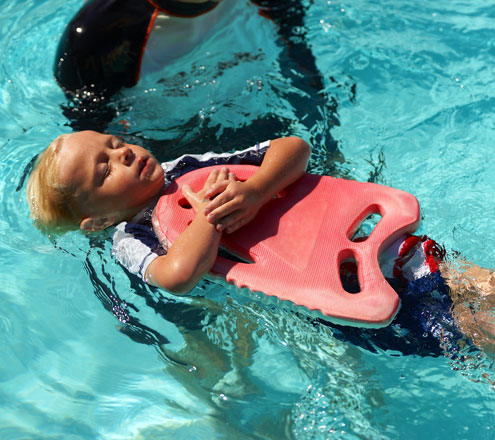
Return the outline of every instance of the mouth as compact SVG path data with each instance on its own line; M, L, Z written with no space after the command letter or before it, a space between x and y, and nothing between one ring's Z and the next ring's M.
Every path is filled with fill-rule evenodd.
M140 157L138 163L138 175L141 176L147 167L147 166L149 163L149 157Z

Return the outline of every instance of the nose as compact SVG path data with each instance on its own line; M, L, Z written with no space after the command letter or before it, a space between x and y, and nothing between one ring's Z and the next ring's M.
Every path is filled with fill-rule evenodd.
M134 154L131 148L126 146L120 149L120 159L121 163L127 166L131 165L134 160L135 155Z

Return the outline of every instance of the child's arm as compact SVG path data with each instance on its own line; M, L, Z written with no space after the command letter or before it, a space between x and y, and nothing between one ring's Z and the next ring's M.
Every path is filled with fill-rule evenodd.
M218 231L225 231L230 233L238 229L252 220L260 208L269 200L286 187L302 176L306 168L310 153L310 146L301 139L296 137L289 137L272 140L260 167L254 175L244 182L230 180L219 182L211 187L205 194L206 198L216 197L203 209L208 221L216 225Z
M219 171L214 169L208 178L202 190L194 193L189 186L184 186L181 190L197 214L190 224L170 247L166 255L159 256L150 264L146 272L145 280L149 283L176 293L187 293L193 288L204 274L209 271L215 261L222 232L217 231L214 225L207 221L202 211L210 201L206 198L205 194L212 185L219 184L234 178L229 173L227 167Z

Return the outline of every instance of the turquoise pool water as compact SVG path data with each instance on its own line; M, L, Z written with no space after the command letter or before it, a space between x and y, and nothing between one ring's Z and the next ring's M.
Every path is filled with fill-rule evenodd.
M74 233L53 244L30 225L22 184L25 169L33 157L58 134L72 130L61 108L67 101L52 78L52 62L57 42L64 25L83 3L78 0L1 0L0 35L0 189L0 339L0 439L409 439L422 438L495 439L495 401L492 357L474 350L463 360L440 357L404 356L397 352L371 352L335 338L332 328L312 321L310 316L204 281L188 297L178 297L146 287L132 279L112 260L108 243L90 243ZM388 184L415 193L422 207L423 220L421 230L469 260L488 267L495 267L493 213L495 162L493 154L495 119L494 55L495 5L488 1L308 1L303 25L292 28L290 39L296 45L305 37L321 73L322 91L314 89L303 65L290 59L273 23L257 15L254 7L240 0L234 19L222 24L208 40L164 71L150 75L119 98L119 112L108 128L142 142L164 160L186 151L225 150L283 134L297 134L314 144L311 170Z

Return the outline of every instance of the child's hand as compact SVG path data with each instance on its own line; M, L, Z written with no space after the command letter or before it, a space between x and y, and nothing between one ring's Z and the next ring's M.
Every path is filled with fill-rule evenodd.
M228 179L226 186L224 181L213 185L204 195L208 198L216 196L212 201L207 204L203 211L210 223L215 224L218 231L224 231L228 233L232 233L251 221L255 216L262 205L261 198L257 190L252 187L248 181L244 182L236 181L234 176L231 172Z
M230 182L234 182L234 175L229 172L228 168L223 168L220 170L213 170L208 177L202 189L195 193L188 184L182 187L182 193L188 202L189 202L196 213L203 212L206 206L211 202L210 198L223 191L228 186Z

